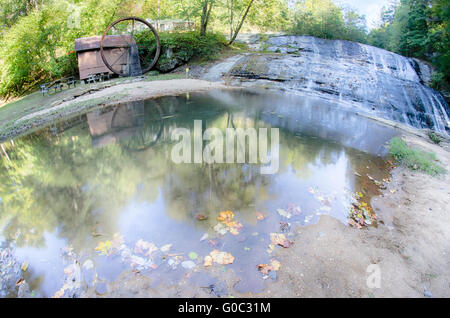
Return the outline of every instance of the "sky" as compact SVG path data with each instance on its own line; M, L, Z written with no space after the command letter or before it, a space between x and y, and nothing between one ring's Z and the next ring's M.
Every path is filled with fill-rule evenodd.
M380 21L380 16L382 7L388 5L390 1L388 0L333 0L336 4L341 5L346 5L352 8L357 10L361 14L366 15L367 26L369 30L375 27Z

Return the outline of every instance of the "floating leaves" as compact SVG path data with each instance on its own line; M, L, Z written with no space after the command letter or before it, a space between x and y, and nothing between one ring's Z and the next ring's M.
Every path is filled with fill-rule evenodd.
M369 175L368 173L367 175L368 179L373 182L373 183L379 187L382 187L382 183Z
M190 252L188 255L188 257L192 260L194 260L198 258L198 254L194 252Z
M156 269L156 265L149 259L144 258L136 255L131 255L130 258L130 263L131 267L135 267L140 270L150 268Z
M372 209L367 203L362 200L363 196L361 193L357 192L354 197L354 201L350 209L349 215L349 219L348 221L349 225L360 229L361 228L375 223L377 219L376 215Z
M265 275L269 274L270 271L277 271L280 269L281 265L282 264L278 261L274 259L272 259L270 263L271 264L261 264L257 265L258 269L261 273Z
M235 259L233 255L227 252L220 251L216 249L214 249L214 250L210 252L210 254L205 257L204 260L204 266L206 267L211 266L214 262L221 265L231 264L234 262L234 258Z
M27 272L28 266L28 262L26 261L24 262L23 262L21 266L21 270L25 272L26 270Z
M265 217L262 213L257 211L256 213L255 211L256 217L256 219L259 221L261 221L265 219Z
M102 241L98 243L97 247L95 248L95 252L96 251L100 252L100 255L108 255L109 251L110 250L112 246L112 242L108 240L103 242Z
M204 258L204 266L207 267L212 266L213 262L213 260L212 256L208 255Z
M207 219L208 217L205 215L201 214L197 214L196 217L197 220L202 221Z
M115 233L112 240L108 240L99 242L95 250L96 251L100 253L100 255L106 255L110 256L120 251L124 247L123 244L124 243L123 236L118 233Z
M286 248L290 247L293 243L294 242L289 241L284 234L272 233L270 233L270 237L273 245L278 245L283 247Z
M224 224L225 225L229 226L233 221L234 217L234 213L230 211L222 211L221 213L220 211L218 218L217 216L217 220Z
M217 218L217 220L221 223L218 223L215 227L214 225L214 230L218 233L222 235L224 235L228 232L229 232L234 235L238 235L239 234L239 230L242 228L242 224L239 222L234 220L234 213L230 211L222 211Z
M228 231L227 227L221 223L219 223L213 228L218 234L223 235L225 235Z
M142 254L146 256L151 256L152 253L158 250L158 249L154 243L148 242L141 239L136 243L134 250L134 253L138 254Z

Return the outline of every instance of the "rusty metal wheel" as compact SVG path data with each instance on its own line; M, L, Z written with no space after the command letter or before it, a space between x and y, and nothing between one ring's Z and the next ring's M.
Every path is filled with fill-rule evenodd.
M160 38L155 28L148 22L143 19L136 17L125 17L114 22L105 30L100 43L100 50L102 59L105 65L114 73L121 76L126 76L144 74L151 70L155 65L159 58L161 50ZM139 68L139 72L135 71Z

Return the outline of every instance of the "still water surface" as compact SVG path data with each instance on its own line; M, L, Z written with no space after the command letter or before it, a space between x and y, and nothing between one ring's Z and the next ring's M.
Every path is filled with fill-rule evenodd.
M21 277L28 283L31 296L49 297L60 291L59 296L80 296L88 287L98 295L107 292L107 284L116 280L123 272L134 270L152 278L153 286L177 284L181 278L192 277L192 284L208 285L208 281L191 274L203 267L203 258L214 249L231 253L235 259L230 265L214 264L211 268L220 266L224 272L230 270L241 279L233 288L240 293L261 291L275 276L266 277L257 270L257 264L267 264L271 261L270 233L283 233L289 240L295 240L300 227L317 222L321 214L328 214L347 224L348 211L354 192L362 192L368 198L377 194L377 189L365 176L369 174L378 181L386 176L386 142L396 135L395 131L322 100L286 95L244 91L213 91L123 104L89 113L15 140L7 149L10 161L2 157L0 195L1 297L16 297L18 292L17 281ZM224 131L227 127L280 128L280 167L278 174L261 176L259 166L247 164L175 164L169 159L172 147L171 133L177 126L193 130L194 120L203 120L204 128L215 127ZM235 220L242 225L236 234L221 231L217 217L221 211L232 211ZM234 290L223 290L212 293L218 296L232 295Z

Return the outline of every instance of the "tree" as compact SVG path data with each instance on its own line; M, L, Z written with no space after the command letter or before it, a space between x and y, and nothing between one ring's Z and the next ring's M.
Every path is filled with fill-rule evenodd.
M205 35L207 30L207 28L211 14L211 12L214 2L214 0L203 0L202 9L201 19L200 26L200 35Z
M232 29L232 35L228 45L230 45L234 42L247 16L252 5L254 1L255 0L250 0L242 17L239 23L234 31Z
M391 10L383 10L382 17L383 22L381 26L371 31L369 35L369 43L403 55L424 59L432 62L438 68L438 73L435 73L432 85L437 89L441 89L447 86L450 79L450 55L449 51L450 41L450 29L449 25L450 13L448 1L444 0L401 0L397 6L393 6Z

